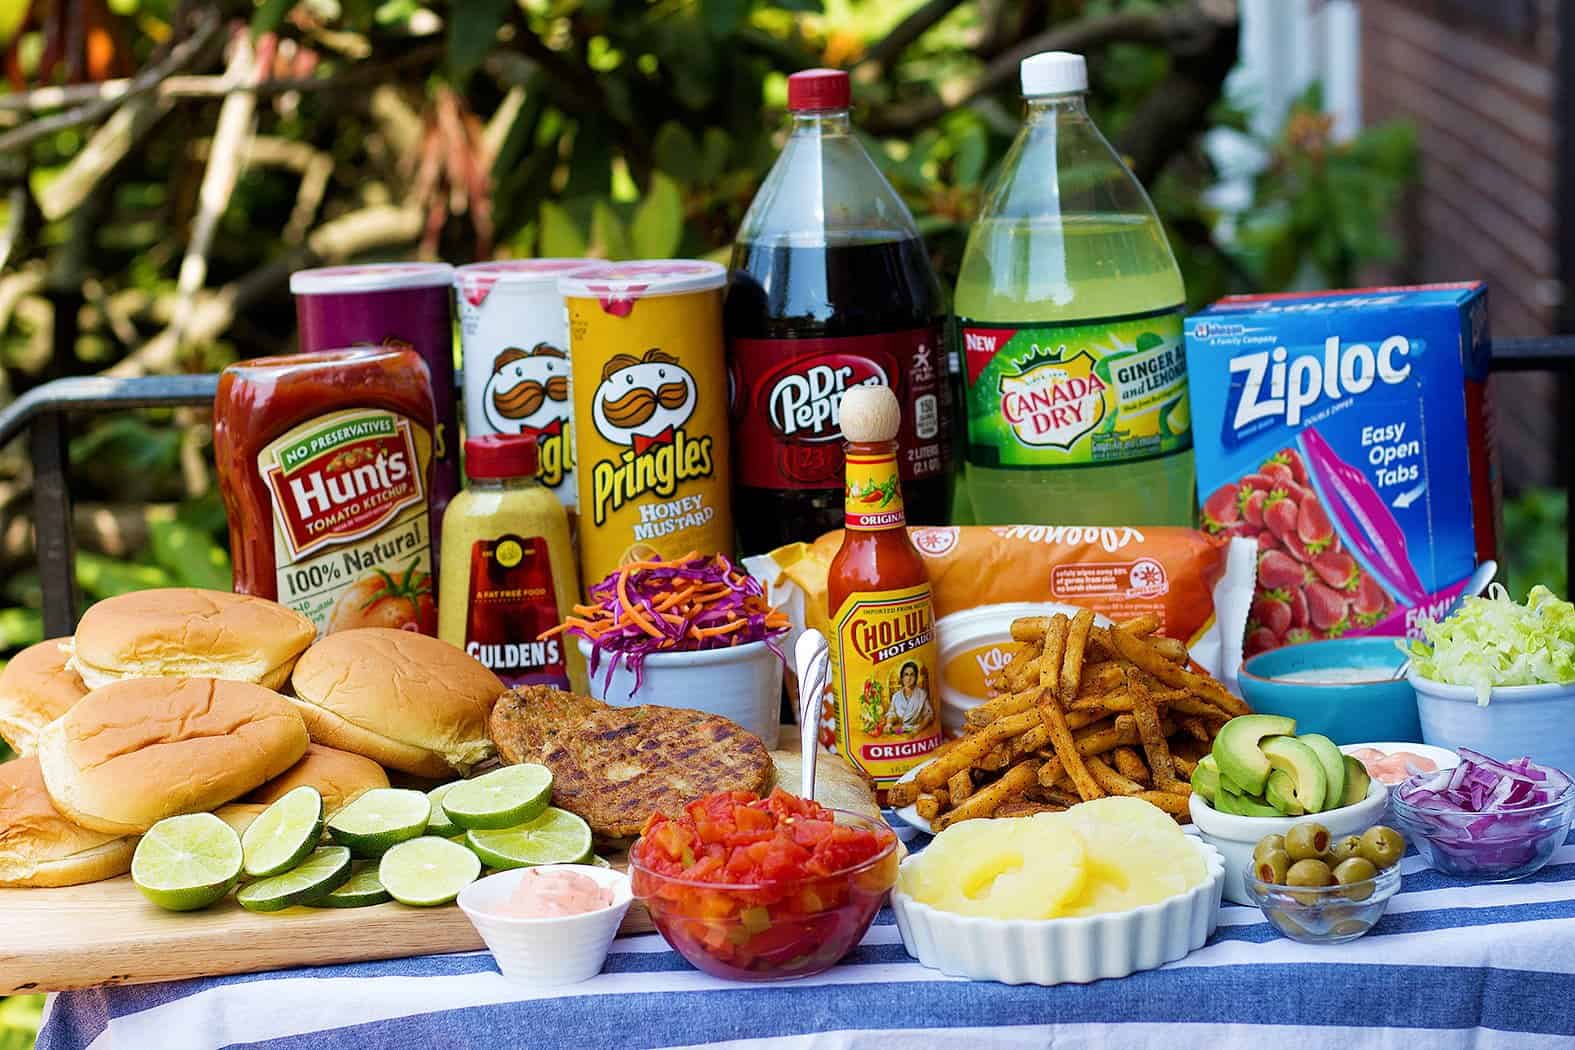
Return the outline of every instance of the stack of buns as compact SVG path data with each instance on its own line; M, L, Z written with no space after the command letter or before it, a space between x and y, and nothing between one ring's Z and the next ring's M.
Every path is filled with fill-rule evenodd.
M42 643L16 656L0 675L0 732L24 757L0 765L0 886L67 885L110 877L128 871L137 838L161 819L183 813L214 812L240 831L282 794L303 784L317 788L329 816L370 788L389 786L384 767L427 779L464 774L494 753L486 728L491 705L504 690L498 678L465 652L429 636L377 627L345 631L316 641L313 623L292 610L256 597L173 587L129 594L99 602L84 615L74 638Z

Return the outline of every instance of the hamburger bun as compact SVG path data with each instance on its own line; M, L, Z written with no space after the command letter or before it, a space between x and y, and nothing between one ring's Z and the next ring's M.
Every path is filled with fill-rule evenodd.
M491 671L462 650L433 637L387 628L361 628L330 634L311 647L298 661L292 676L296 704L314 741L364 756L390 768L423 777L441 778L465 772L494 753L487 731L488 714L505 687Z
M59 638L45 641L26 648L7 663L0 673L0 738L4 738L18 754L25 756L33 753L36 733L67 710L85 695L87 690L78 674L68 666L71 638Z
M246 796L242 801L267 806L293 789L302 786L310 786L318 790L323 799L325 817L331 817L369 789L390 786L384 769L374 761L359 755L312 742L300 760L282 774Z
M128 872L137 839L89 830L72 823L57 810L47 792L38 759L29 757L0 764L0 886L70 886L109 878Z
M272 690L284 687L296 660L315 638L315 625L303 615L277 603L257 597L191 588L165 588L132 592L96 602L84 615L75 634L71 664L90 690L123 679L162 677L213 678L256 683Z
M264 805L246 802L237 802L224 805L213 811L213 814L230 826L239 835L243 835L249 826L268 808Z
M302 757L309 742L304 723L291 705L277 694L254 684L210 679L153 678L118 682L94 691L38 734L38 755L47 789L57 808L69 819L94 831L138 835L163 818L179 814L210 811L254 789L288 769Z

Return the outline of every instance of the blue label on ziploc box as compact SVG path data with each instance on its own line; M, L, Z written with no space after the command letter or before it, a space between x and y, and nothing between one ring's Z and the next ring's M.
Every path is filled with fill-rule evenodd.
M1405 634L1448 602L1495 543L1496 482L1486 384L1490 353L1485 285L1465 284L1226 298L1186 321L1185 331L1198 482L1204 528L1215 534L1256 537L1259 545L1258 585L1245 641L1248 654L1302 641L1354 634Z

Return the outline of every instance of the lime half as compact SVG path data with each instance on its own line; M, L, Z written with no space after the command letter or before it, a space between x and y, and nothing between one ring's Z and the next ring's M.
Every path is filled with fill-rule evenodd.
M465 829L498 829L514 827L534 819L546 809L551 796L552 778L550 770L538 764L526 763L500 768L473 779L456 783L442 798L442 807L452 822Z
M237 893L237 901L248 910L260 912L276 911L296 905L309 903L325 895L345 882L351 876L351 853L343 846L318 847L298 866L288 872L248 884Z
M532 821L511 828L495 830L471 830L466 837L467 844L488 865L499 870L528 866L562 863L581 863L592 857L592 836L588 825L580 817L561 809L549 807Z
M447 793L461 782L456 781L438 786L427 793L431 811L426 830L426 834L449 838L463 833L465 829L455 823L444 811L442 802Z
M134 883L153 903L168 910L183 911L203 908L224 897L235 884L242 870L243 855L240 838L228 824L208 812L167 818L158 822L142 837L135 850L131 870Z
M598 855L593 855L586 863L600 868L611 869L612 865L610 861Z
M477 856L463 846L443 838L425 836L395 845L384 854L378 866L378 879L395 900L410 906L435 906L452 902L462 889L480 875L481 863Z
M374 788L361 795L333 817L327 825L330 836L336 842L347 847L357 856L378 857L393 845L421 836L426 828L431 809L427 796L416 789Z
M371 906L389 901L391 897L379 879L377 865L369 865L351 875L347 881L324 896L308 903L314 907L351 908Z
M263 878L282 874L298 866L315 847L320 839L323 822L323 799L314 787L303 785L288 792L273 803L248 826L241 838L244 857L243 871L250 878Z

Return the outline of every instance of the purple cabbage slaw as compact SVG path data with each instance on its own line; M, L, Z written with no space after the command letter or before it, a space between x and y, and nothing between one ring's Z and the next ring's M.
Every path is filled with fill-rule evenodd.
M617 625L596 639L579 626L570 625L564 632L591 642L589 674L595 676L604 653L612 653L602 685L605 690L610 684L619 659L634 675L633 695L642 685L644 660L653 653L701 651L730 648L760 640L786 665L785 657L776 639L790 628L769 626L765 618L775 610L769 604L762 583L721 554L694 557L675 565L637 569L628 576L628 594L641 613L665 635L655 639L628 620L617 586L620 573L614 572L589 589L590 604L601 606ZM727 586L731 594L675 625L656 611L650 590L669 591L690 584ZM695 639L689 630L722 626L742 617L748 625L729 634Z
M1571 799L1572 779L1560 770L1534 763L1526 756L1506 764L1464 747L1457 749L1462 762L1455 768L1416 775L1397 786L1396 795L1432 845L1456 859L1468 861L1480 871L1509 869L1531 861L1549 835L1568 829L1550 827L1545 820Z

